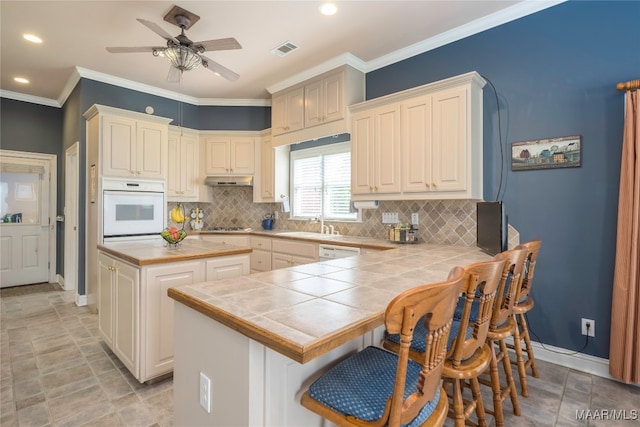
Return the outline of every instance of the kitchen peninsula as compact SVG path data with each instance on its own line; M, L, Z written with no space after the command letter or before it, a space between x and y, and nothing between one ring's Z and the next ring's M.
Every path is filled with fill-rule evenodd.
M382 336L384 311L389 301L397 294L414 286L444 280L451 268L492 258L474 247L417 244L398 246L394 249L252 274L248 276L169 288L169 296L178 302L175 306L174 424L181 425L244 426L273 425L283 426L322 425L321 418L299 405L300 396L313 379L342 357L372 344L378 345ZM199 385L204 377L210 380L210 412L200 405Z
M98 328L105 342L139 381L144 382L171 373L173 369L174 337L173 302L167 295L167 288L248 274L250 248L210 242L197 239L186 239L176 247L170 247L160 240L156 242L123 242L98 245Z

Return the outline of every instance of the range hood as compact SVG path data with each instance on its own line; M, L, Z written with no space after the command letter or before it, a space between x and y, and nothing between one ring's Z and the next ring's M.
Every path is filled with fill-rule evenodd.
M239 186L253 186L253 176L208 176L205 180L205 185L212 186L226 186L230 187Z

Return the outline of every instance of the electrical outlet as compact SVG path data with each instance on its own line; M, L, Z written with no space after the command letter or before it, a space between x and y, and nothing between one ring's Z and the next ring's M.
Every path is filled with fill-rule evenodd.
M419 214L417 213L412 213L411 216L411 224L414 225L419 225Z
M385 224L396 224L399 222L398 213L395 213L386 212L382 213L382 223Z
M205 375L204 373L200 372L199 396L200 406L205 409L207 413L211 413L211 382L210 378Z
M587 335L591 337L595 337L595 321L591 319L582 318L581 325L582 336L583 335ZM587 324L589 324L589 326L587 329Z

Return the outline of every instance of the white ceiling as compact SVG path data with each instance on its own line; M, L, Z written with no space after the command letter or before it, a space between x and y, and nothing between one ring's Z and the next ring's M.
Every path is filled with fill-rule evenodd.
M15 99L30 98L61 106L79 77L85 77L172 98L181 96L182 100L199 105L269 105L270 93L347 62L366 72L559 3L559 0L377 1L335 1L339 12L329 17L319 14L320 1L122 1L15 1L2 0L0 4L1 70L1 95ZM174 4L200 16L200 20L185 33L193 42L234 36L242 46L241 50L206 52L205 55L239 74L238 81L230 82L203 68L185 72L181 83L166 82L169 65L166 59L147 53L127 53L113 54L106 51L106 46L164 46L166 41L136 20L140 18L155 22L171 35L178 35L181 30L162 19ZM285 41L291 41L301 47L285 57L274 56L270 51ZM42 38L44 43L37 45L23 39L23 33L32 33ZM30 79L28 86L14 82L17 75Z

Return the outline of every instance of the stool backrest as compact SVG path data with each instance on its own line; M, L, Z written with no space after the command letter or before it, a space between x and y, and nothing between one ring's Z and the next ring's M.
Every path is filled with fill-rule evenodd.
M490 324L490 329L495 329L507 321L512 314L517 295L518 295L522 279L522 275L527 254L527 249L511 249L495 255L494 260L504 260L505 262L496 297L494 304L492 318Z
M498 288L504 268L505 260L496 260L485 262L475 263L465 267L464 279L462 289L464 297L464 304L462 316L460 320L458 336L451 347L447 356L454 368L458 368L462 361L470 358L485 344ZM472 306L475 310L474 302L477 307L477 312L472 317ZM469 328L473 328L471 334L467 333Z
M388 425L400 425L412 421L427 403L434 399L436 391L440 386L442 368L446 357L446 349L456 304L463 280L465 270L456 266L449 274L447 281L415 287L403 292L395 297L388 305L385 312L385 327L390 334L400 334L400 344L394 389L385 409L385 413L389 413ZM405 388L410 346L416 324L423 316L427 332L425 353L417 389L404 399Z
M525 263L525 267L523 273L522 283L520 287L520 291L517 297L516 303L527 298L530 292L534 276L535 268L541 244L541 239L535 239L517 246L516 249L527 249L527 255Z

